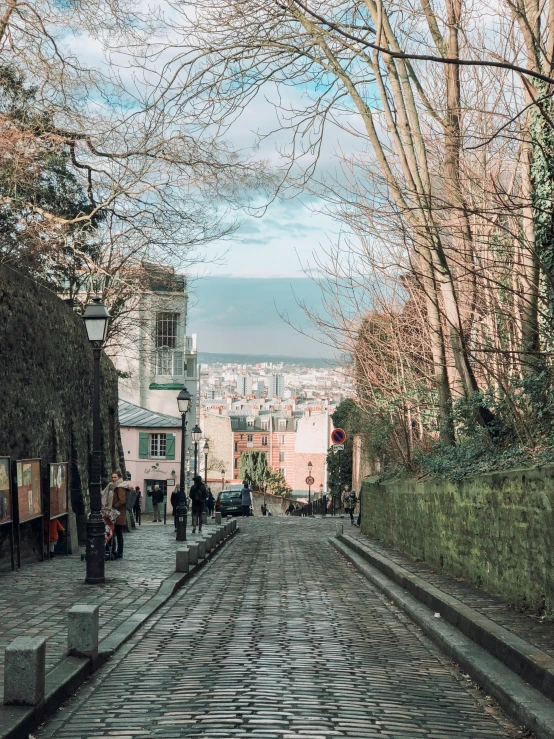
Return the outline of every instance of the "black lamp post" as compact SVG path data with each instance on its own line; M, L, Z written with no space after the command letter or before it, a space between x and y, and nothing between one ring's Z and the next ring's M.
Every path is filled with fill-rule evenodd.
M202 432L197 423L192 431L191 435L194 443L194 476L197 476L198 472L198 444L202 436Z
M310 515L312 514L311 503L311 483L309 483L309 505L308 514ZM311 480L313 464L310 460L308 463L308 478Z
M204 481L207 486L208 478L208 461L209 447L209 443L206 439L203 449L205 460L205 477Z
M178 408L182 418L181 455L180 478L180 485L176 515L176 537L177 541L186 541L187 509L186 503L185 480L185 459L186 437L186 415L190 408L191 400L191 396L185 386L180 392L177 398Z
M83 317L87 333L93 352L93 444L91 477L89 485L90 511L86 528L86 576L85 583L90 584L103 584L105 580L105 525L101 515L101 468L102 456L100 436L100 363L102 346L106 339L109 323L111 316L99 297L95 297L86 307Z

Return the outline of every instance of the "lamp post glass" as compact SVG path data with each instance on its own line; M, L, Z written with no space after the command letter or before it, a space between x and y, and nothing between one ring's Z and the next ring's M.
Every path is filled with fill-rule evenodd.
M88 338L90 342L102 342L106 341L109 324L111 317L106 307L99 297L93 297L91 302L87 305L82 317L85 324Z

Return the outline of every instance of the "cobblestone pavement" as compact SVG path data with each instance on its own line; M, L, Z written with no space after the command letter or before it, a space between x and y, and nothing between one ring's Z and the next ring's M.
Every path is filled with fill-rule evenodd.
M151 523L148 516L142 526L125 536L123 559L106 563L106 583L103 587L84 584L85 563L81 561L80 555L58 556L49 561L23 564L20 570L0 575L2 594L0 601L0 699L3 696L4 649L17 635L47 636L46 669L50 669L65 656L67 637L67 611L75 604L100 604L100 637L104 638L154 595L163 580L175 571L175 543L172 517L168 517L167 525Z
M406 555L362 534L356 526L351 526L347 519L337 519L344 524L344 534L358 538L380 554L388 558L431 584L440 590L458 599L466 605L535 646L554 657L554 623L550 621L542 621L534 616L512 607L504 600L476 587L470 583L450 575L423 562L417 562Z
M431 739L482 739L523 736L491 702L448 662L411 622L332 549L327 539L336 526L325 520L274 517L241 520L241 532L217 558L137 634L37 735L41 739L175 739L179 737L292 739L326 739L330 737L408 739L427 737Z

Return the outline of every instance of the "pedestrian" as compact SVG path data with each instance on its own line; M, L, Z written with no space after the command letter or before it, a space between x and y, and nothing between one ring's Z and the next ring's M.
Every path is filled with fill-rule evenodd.
M266 516L267 514L267 508L265 502L261 505L261 508L262 516Z
M135 516L135 521L140 527L141 523L142 501L142 495L140 487L136 485L135 489L136 495L135 503L133 508L134 518Z
M190 497L192 508L192 533L195 534L197 525L199 533L200 533L202 529L202 520L206 502L208 496L208 492L204 484L203 484L201 476L197 475L194 478L194 483L190 489L189 497Z
M54 558L54 553L55 547L59 540L60 534L65 532L64 528L58 519L51 519L49 526L49 534L50 548L49 554L50 558Z
M287 515L291 515L294 511L295 509L294 505L291 500L286 511Z
M208 515L212 518L213 518L215 514L214 515L215 504L216 502L210 488L208 486L207 491L208 489L207 507L208 511Z
M357 498L356 491L352 489L349 494L349 510L351 522L351 525L354 525L354 514L357 502Z
M247 481L243 481L243 487L241 491L241 495L242 513L243 517L248 517L250 514L250 509L252 505L252 493Z
M116 543L114 557L116 559L122 559L124 546L123 537L123 530L127 523L127 512L126 508L127 494L130 487L129 482L122 479L120 470L112 474L112 481L115 475L117 478L113 483L113 491L112 508L120 512L114 523Z
M170 499L170 503L172 507L172 514L174 521L174 527L176 527L176 510L179 503L179 494L176 487L171 494Z
M161 513L162 509L162 505L164 498L164 492L160 489L159 485L155 484L153 491L149 491L149 495L152 497L153 511L153 522L162 522L162 517Z

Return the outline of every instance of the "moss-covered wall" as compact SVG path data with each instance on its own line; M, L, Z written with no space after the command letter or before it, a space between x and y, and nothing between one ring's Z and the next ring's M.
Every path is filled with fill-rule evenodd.
M528 607L538 612L554 613L554 465L540 468L517 470L480 476L459 483L429 479L423 481L407 480L385 484L364 483L362 496L362 531L371 537L380 539L414 557L419 558L452 574L468 580L519 605Z
M89 509L88 488L92 432L92 354L82 319L65 303L50 291L7 267L0 265L0 456L11 456L12 460L38 457L42 459L42 481L43 497L48 489L48 466L50 462L65 461L70 462L71 506L76 515L80 540L84 534L84 523ZM103 355L101 369L102 385L101 389L102 437L104 451L103 478L107 478L113 466L122 467L123 461L118 421L117 378L112 362ZM38 544L41 522L36 521L21 525L22 559L38 556ZM9 557L7 542L7 527L0 527L0 567L4 567Z

